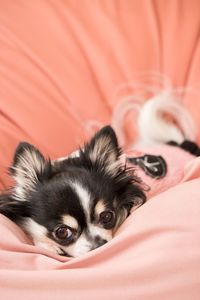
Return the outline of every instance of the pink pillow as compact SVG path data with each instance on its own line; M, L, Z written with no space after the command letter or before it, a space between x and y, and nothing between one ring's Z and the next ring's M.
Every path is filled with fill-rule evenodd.
M198 128L200 124L199 114L200 108L199 94L197 89L200 85L200 49L199 44L200 4L199 0L185 1L126 1L122 0L112 1L104 1L100 0L92 1L85 0L77 1L72 0L64 1L32 1L22 0L18 3L9 0L0 2L0 39L1 43L0 52L0 135L1 146L0 165L0 187L8 186L9 181L6 175L6 170L12 159L14 149L19 141L26 140L33 143L48 155L55 157L63 156L76 148L90 133L91 124L98 125L110 123L116 106L123 96L134 94L138 81L148 72L153 75L150 84L150 88L154 85L159 73L163 73L171 80L174 87L185 86L193 87L193 93L186 94L183 101L193 116ZM135 119L133 114L127 115L125 130L127 135L126 142L130 142L135 136ZM145 88L145 83L139 88Z
M112 299L169 300L167 299L180 300L187 299L198 300L200 293L200 224L199 220L200 204L200 179L195 177L200 175L200 158L196 158L185 169L185 179L189 180L155 197L133 213L120 228L114 239L107 244L79 258L66 258L54 255L47 251L33 246L20 229L14 224L3 216L0 217L1 238L0 243L0 289L2 299L14 299L16 295L20 299L56 299L85 299L89 300Z

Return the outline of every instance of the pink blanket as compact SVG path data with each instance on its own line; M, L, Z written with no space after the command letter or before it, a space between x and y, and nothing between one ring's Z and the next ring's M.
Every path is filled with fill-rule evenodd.
M100 299L150 299L155 300L166 299L191 299L195 300L199 299L200 289L200 253L199 249L200 243L200 228L199 215L200 209L199 192L200 158L196 158L184 169L184 180L188 181L153 198L143 206L132 214L121 227L114 239L106 245L78 258L66 258L53 255L47 251L34 247L20 229L2 215L0 219L1 228L0 251L1 268L0 273L0 283L1 297L6 300L15 298L20 299L35 299L35 298L52 300L57 299L83 299L87 300Z
M53 158L65 155L73 150L89 136L94 128L111 122L116 108L120 102L119 94L128 98L136 89L135 83L147 72L154 74L150 84L154 86L154 81L158 73L164 73L171 80L173 87L186 86L192 87L181 99L191 113L198 129L200 105L199 97L200 83L200 45L199 40L200 18L200 4L198 0L170 0L166 1L112 0L51 1L39 0L32 1L22 0L16 1L0 1L0 179L1 189L9 185L10 181L6 175L6 168L11 162L14 149L19 141L26 140L34 144ZM3 216L0 216L0 296L2 300L18 299L22 300L29 299L75 299L96 300L100 299L181 300L199 300L200 290L200 187L200 159L196 158L182 168L182 183L154 197L130 216L122 226L113 240L104 246L81 257L73 259L56 256L33 245L19 228ZM128 114L124 123L125 145L134 140L136 132L134 114ZM200 142L200 132L196 138Z

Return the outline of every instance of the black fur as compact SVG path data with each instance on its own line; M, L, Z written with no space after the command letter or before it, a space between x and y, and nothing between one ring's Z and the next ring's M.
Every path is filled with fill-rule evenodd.
M123 215L127 216L133 206L143 204L146 198L140 184L140 180L134 175L134 170L120 164L115 164L120 161L121 150L118 145L117 139L113 130L110 126L106 126L95 135L80 151L79 157L66 158L65 160L52 162L46 160L40 152L33 146L27 143L21 143L17 148L11 168L11 175L16 179L16 186L11 190L0 196L0 212L15 222L21 225L23 220L28 217L48 229L50 239L54 239L53 233L55 226L61 222L60 216L64 214L68 214L74 217L78 222L80 226L80 232L86 228L87 224L85 217L79 198L69 183L73 181L77 181L91 194L90 211L92 222L96 222L93 216L93 211L95 206L99 199L103 199L105 206L115 212L116 218L114 226L119 218ZM33 160L27 161L30 155L34 155L38 162L36 167ZM23 197L22 202L18 193L19 187ZM23 179L27 183L23 187ZM31 181L34 175L34 182Z
M13 198L12 193L7 193L9 192L0 195L0 213L1 213L10 219L17 223L18 222L22 219L20 218L28 217L30 216L29 211L29 203L25 201L23 203Z

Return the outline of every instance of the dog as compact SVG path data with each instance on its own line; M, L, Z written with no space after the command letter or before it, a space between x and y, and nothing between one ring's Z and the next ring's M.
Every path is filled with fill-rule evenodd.
M192 129L192 120L183 107L173 99L169 99L169 95L165 93L151 99L144 104L138 117L139 139L131 148L131 152L127 153L123 152L119 145L115 131L110 126L106 126L101 129L81 148L69 156L52 161L44 158L41 152L32 145L25 142L19 144L16 150L10 172L15 181L14 187L0 196L0 212L20 226L30 237L35 245L47 249L56 254L73 257L77 257L103 245L112 239L116 231L129 215L132 209L144 204L147 198L164 191L170 187L179 183L182 177L181 171L186 162L200 155L200 149L196 144L184 139L193 137L193 130L188 131L188 125ZM163 117L163 113L167 113L174 120L170 123Z
M44 158L41 152L32 145L25 142L20 143L15 152L12 166L10 168L10 173L15 181L14 187L0 196L0 212L20 226L29 236L35 245L47 249L56 254L72 257L77 257L103 245L111 240L117 229L129 215L132 208L141 205L147 200L140 179L134 174L134 168L122 163L121 158L122 151L119 146L115 132L110 126L106 126L95 134L91 140L71 156L53 161Z

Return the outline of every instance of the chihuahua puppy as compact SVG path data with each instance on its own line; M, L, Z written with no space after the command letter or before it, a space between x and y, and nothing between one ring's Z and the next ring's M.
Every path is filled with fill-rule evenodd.
M106 243L112 239L113 235L117 229L129 215L132 207L140 205L145 202L146 198L139 179L135 176L133 168L128 167L120 161L121 150L118 144L116 134L109 125L98 131L89 143L85 144L76 154L63 159L53 161L44 158L40 151L30 144L24 142L19 144L16 150L10 172L16 183L14 187L0 196L0 212L19 225L31 238L34 244L52 251L57 254L62 255L76 257L86 253Z

